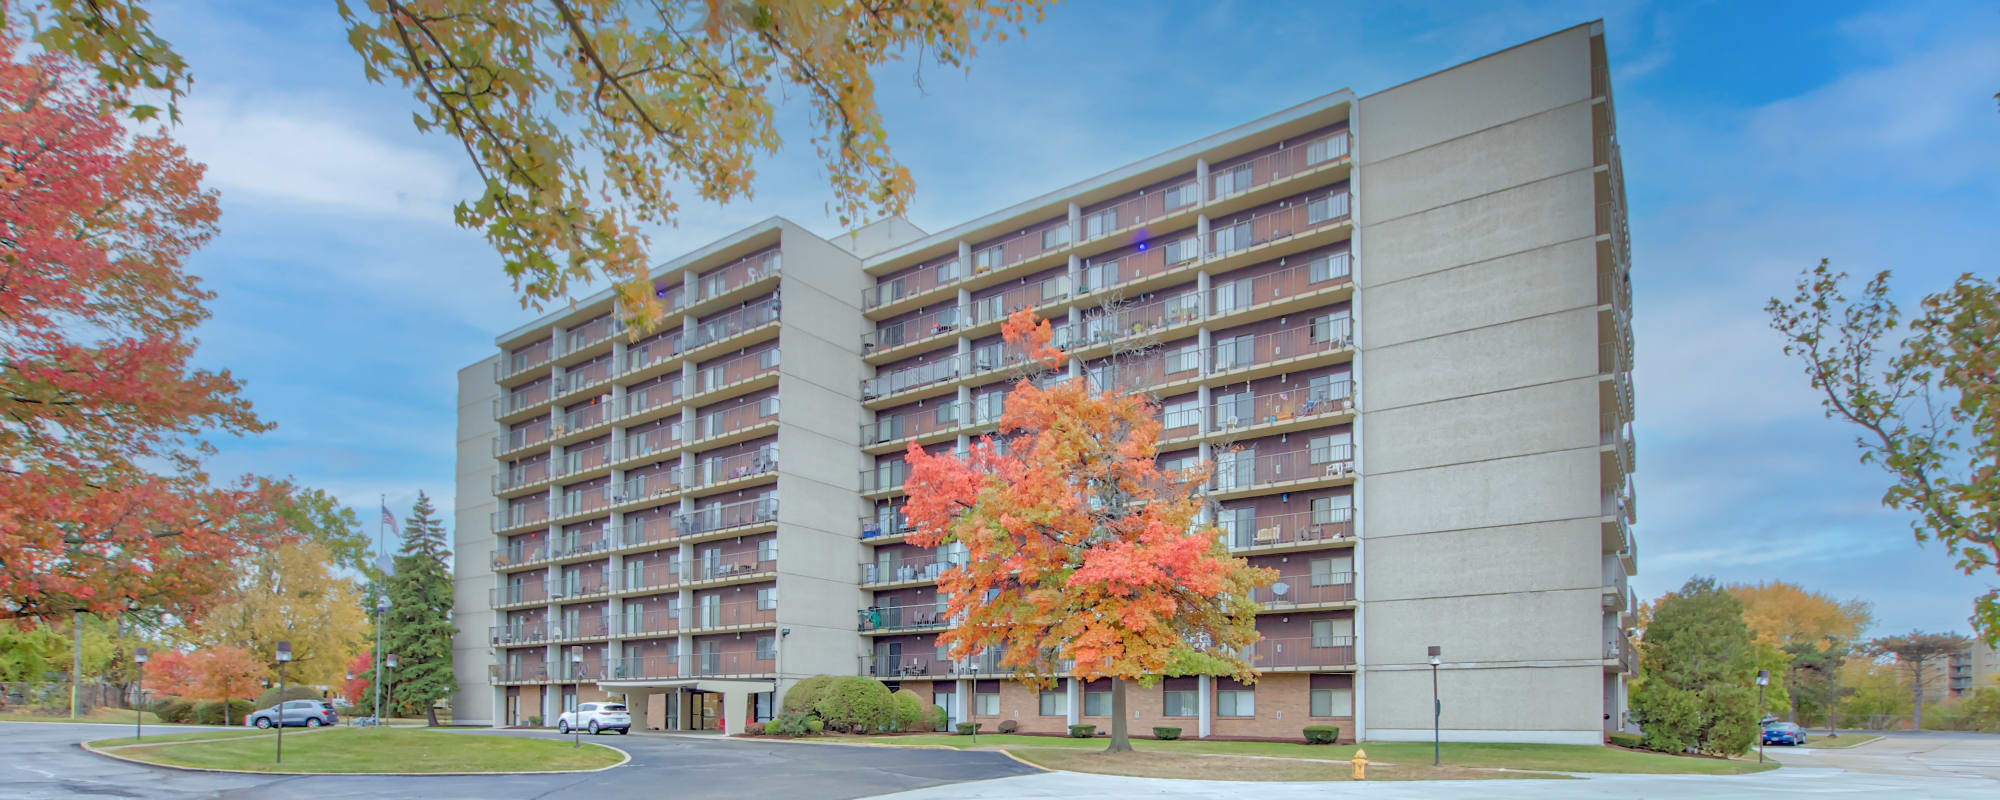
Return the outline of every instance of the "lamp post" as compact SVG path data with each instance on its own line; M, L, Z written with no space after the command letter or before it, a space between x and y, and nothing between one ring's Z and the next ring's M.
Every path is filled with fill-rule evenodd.
M1759 747L1759 763L1764 763L1764 738L1762 734L1762 719L1764 711L1764 691L1769 682L1770 670L1759 670L1756 677L1755 682L1758 688L1758 695L1757 714L1759 722Z
M390 607L390 602L384 594L378 598L375 606L376 614L376 642L372 659L375 663L373 719L378 724L381 717L381 691L382 669L381 658L382 646L381 642L383 623L383 619Z
M580 645L571 648L572 679L576 679L581 675L583 655ZM570 725L573 735L573 749L580 748L580 726L574 722Z
M143 688L144 666L148 659L148 653L146 648L140 647L134 650L133 659L138 671L137 690L137 695L135 699L135 740L143 737Z
M393 670L399 666L399 660L396 654L391 653L385 656L386 666L390 672L389 680L393 680ZM393 706L393 689L389 686L389 696L388 703Z
M278 640L275 644L275 657L279 671L279 688L276 725L277 732L276 747L276 762L282 764L282 734L285 722L284 713L286 704L285 693L285 665L292 660L291 642Z
M1433 679L1434 731L1434 766L1439 766L1441 759L1441 739L1440 735L1441 721L1441 704L1438 691L1438 668L1441 663L1441 646L1433 645L1428 647L1429 663L1431 667Z

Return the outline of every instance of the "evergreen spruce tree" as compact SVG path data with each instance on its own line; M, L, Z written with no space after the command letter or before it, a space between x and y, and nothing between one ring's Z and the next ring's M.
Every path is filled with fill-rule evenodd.
M433 727L439 724L434 709L436 702L450 697L456 685L452 662L452 639L456 631L452 621L453 587L448 565L450 554L444 528L427 496L421 492L405 524L401 546L394 560L394 574L385 581L391 606L383 625L383 653L396 655L400 665L384 672L385 705L392 716L412 716L422 712Z
M1717 586L1712 578L1693 577L1678 591L1661 598L1644 633L1640 649L1641 679L1631 698L1632 715L1642 728L1645 747L1672 753L1693 752L1731 757L1747 750L1755 740L1757 715L1754 678L1757 667L1756 654L1740 601Z

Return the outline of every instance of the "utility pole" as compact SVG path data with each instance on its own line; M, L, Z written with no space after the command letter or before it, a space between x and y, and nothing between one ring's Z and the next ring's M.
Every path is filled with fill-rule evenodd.
M381 693L382 671L382 630L389 605L385 587L386 575L382 575L377 578L376 594L376 640L371 659L374 663L374 705L372 717L378 725L382 718ZM386 495L381 495L381 506L383 513L383 520L378 523L378 550L377 561L378 573L383 573L381 566L386 555L385 532L388 515L386 508Z
M79 715L79 696L81 676L81 624L82 612L78 610L73 612L73 658L71 676L70 718L75 720Z

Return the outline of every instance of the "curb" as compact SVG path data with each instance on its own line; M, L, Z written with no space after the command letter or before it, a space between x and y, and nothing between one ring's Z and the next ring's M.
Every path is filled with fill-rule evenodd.
M1024 759L1001 747L986 749L959 748L946 745L930 744L920 744L902 745L872 742L815 741L805 738L758 737L738 739L730 738L739 741L769 741L787 744L804 744L808 745L886 748L905 750L920 750L966 752L997 752L1018 763L1044 773L1059 772L1063 771L1040 766Z
M631 754L619 747L593 742L593 746L606 748L619 754L622 758L616 763L593 769L489 772L308 772L249 770L191 767L142 760L121 755L90 746L90 742L80 742L75 746L95 755L137 765L191 772L223 774L301 776L360 776L435 777L546 775L581 774L601 772L624 766L632 760ZM168 742L148 747L196 743L192 742ZM239 739L260 737L237 737L237 739L211 740L207 741L234 741ZM123 749L131 746L115 746L110 749Z
M275 738L276 734L272 733L264 733L246 736L188 740L148 743L142 741L126 744L88 748L99 752L137 747L152 747L183 744L196 744L227 741L247 740L261 738ZM335 728L310 729L293 735L303 735L319 733ZM92 740L78 745L91 744L102 740ZM107 737L111 738L126 738L124 737Z

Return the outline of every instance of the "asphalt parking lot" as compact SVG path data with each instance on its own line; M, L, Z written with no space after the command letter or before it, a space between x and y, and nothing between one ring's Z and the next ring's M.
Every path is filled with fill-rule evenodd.
M999 753L762 742L658 735L602 736L595 740L631 752L632 762L604 772L537 776L264 776L191 772L132 764L99 757L75 746L80 741L129 735L129 729L113 725L0 722L0 795L9 798L256 798L285 796L327 798L532 798L548 796L716 798L767 797L855 798L1036 772ZM443 735L556 736L539 732L463 731Z

